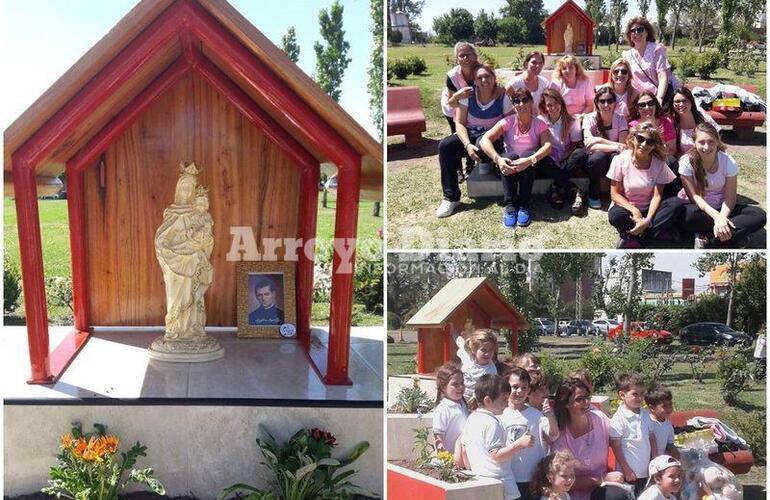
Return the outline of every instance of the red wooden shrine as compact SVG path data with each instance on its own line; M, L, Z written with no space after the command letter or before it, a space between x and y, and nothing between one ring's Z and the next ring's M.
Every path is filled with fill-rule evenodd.
M552 14L546 18L543 24L545 29L546 43L547 54L559 54L564 52L564 33L569 23L573 27L575 48L578 44L584 44L585 48L585 55L592 55L593 43L593 30L595 23L593 19L581 8L572 0L568 0Z

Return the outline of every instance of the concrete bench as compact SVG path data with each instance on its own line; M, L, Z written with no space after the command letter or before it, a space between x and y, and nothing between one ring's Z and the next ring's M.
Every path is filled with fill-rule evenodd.
M499 197L503 197L503 189L500 171L491 163L477 165L471 172L467 180L467 193L470 198ZM536 170L536 177L533 185L532 194L545 194L553 180L541 172ZM586 173L581 170L575 170L575 176L569 179L582 190L587 192L589 179ZM609 182L602 182L602 192L609 192Z
M754 128L762 126L766 119L766 113L762 112L741 111L727 112L708 110L709 115L720 125L728 125L732 127L739 139L746 140L751 139L754 133ZM691 90L695 87L710 88L714 86L714 83L699 82L689 83L684 86ZM734 85L749 92L757 94L758 88L754 85L747 84L743 85Z
M422 143L422 132L426 132L426 118L422 108L419 87L387 87L387 136L404 135L407 147L419 147Z

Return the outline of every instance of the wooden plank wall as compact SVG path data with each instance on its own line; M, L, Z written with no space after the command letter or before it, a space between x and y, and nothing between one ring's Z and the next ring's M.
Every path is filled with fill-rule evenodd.
M581 43L587 45L587 28L584 20L580 18L577 14L572 11L566 11L553 23L552 28L551 51L554 53L564 53L564 34L568 24L572 24L573 34L573 50L577 51L577 45ZM589 48L586 45L586 54Z
M258 242L263 238L297 237L300 172L284 154L208 84L191 75L179 83L111 146L105 155L104 186L100 186L99 167L93 166L85 174L85 200L91 323L96 326L164 325L165 298L161 271L154 252L154 235L162 220L163 211L173 200L180 160L195 161L200 168L199 184L209 187L210 212L214 220L215 245L211 260L214 267L214 281L206 294L207 326L236 326L236 287L235 264L224 257L231 247L230 226L251 226Z

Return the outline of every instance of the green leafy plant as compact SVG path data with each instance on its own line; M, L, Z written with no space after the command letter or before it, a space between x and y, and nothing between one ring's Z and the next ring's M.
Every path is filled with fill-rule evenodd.
M584 352L579 361L579 366L587 371L591 378L595 391L600 391L613 383L613 376L616 370L615 354L609 346L602 342L594 342L591 348Z
M705 357L702 353L702 348L699 346L691 346L693 347L684 346L690 351L685 354L685 360L689 363L694 380L699 383L703 383Z
M260 426L261 432L264 438L256 441L265 460L262 464L267 466L273 473L275 482L273 490L264 490L242 483L233 485L225 489L217 498L224 499L235 493L241 498L249 500L305 500L326 499L333 500L350 498L358 488L347 479L357 472L351 469L343 472L338 470L353 463L369 448L369 443L365 441L358 443L347 457L331 458L333 449L337 446L336 438L330 433L317 428L299 430L286 442L279 445L274 438L264 427Z
M751 449L754 460L757 465L766 465L766 424L767 416L766 411L754 411L749 414L738 414L735 416L737 429L740 435L744 438Z
M704 79L710 79L714 72L719 68L721 61L721 56L719 53L712 51L707 51L698 55L696 59L697 68L696 68L698 76Z
M496 58L490 53L486 52L482 50L478 50L478 58L479 62L490 65L496 68L498 67L498 63Z
M380 256L379 258L371 261L362 260L356 264L354 282L354 301L363 305L369 312L377 314L382 314L383 310L383 293L384 289L383 282L383 261Z
M739 49L735 49L730 52L728 68L739 75L744 75L750 77L754 77L756 72L759 70L760 58L754 54L753 49L745 45Z
M19 269L10 259L7 253L3 256L4 286L4 313L10 313L16 310L19 304L19 300L21 293L21 277Z
M438 472L441 479L444 481L452 483L458 482L459 478L457 469L455 467L453 453L443 450L438 452L435 460L433 466Z
M57 456L57 465L51 468L49 474L49 487L43 488L42 492L57 498L67 498L79 500L117 500L119 492L130 482L144 484L157 494L165 495L165 489L161 482L153 477L153 468L133 469L138 457L146 455L146 447L137 442L127 453L118 453L119 440L117 436L106 434L107 427L101 424L94 424L95 433L83 433L81 423L74 423L71 432L61 437L60 452Z
M739 394L751 388L751 370L745 354L738 347L721 347L716 350L717 366L717 377L720 383L720 391L726 403L732 405L736 403Z
M397 395L396 402L392 409L399 413L413 413L429 411L433 406L433 402L425 391L421 390L419 377L413 377L411 386L402 388Z
M417 56L410 56L405 59L405 63L409 65L411 74L416 75L420 75L427 70L427 65L425 60Z
M413 447L418 456L416 463L418 467L424 468L429 466L433 457L434 447L430 442L431 434L431 429L427 427L419 427L412 430L415 432L415 443Z
M407 78L411 72L411 68L409 64L403 59L396 59L396 60L388 62L388 71L393 73L397 79L402 80Z
M547 382L550 394L555 394L558 387L564 379L565 373L565 359L545 353L539 353L538 356L541 362L541 367Z

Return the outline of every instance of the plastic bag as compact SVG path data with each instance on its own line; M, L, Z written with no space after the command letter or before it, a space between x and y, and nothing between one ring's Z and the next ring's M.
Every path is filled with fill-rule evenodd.
M679 449L681 461L684 473L681 491L681 500L743 500L743 490L735 475L728 469L710 460L708 454L716 448L713 432L708 428L690 433L676 435L676 444Z

